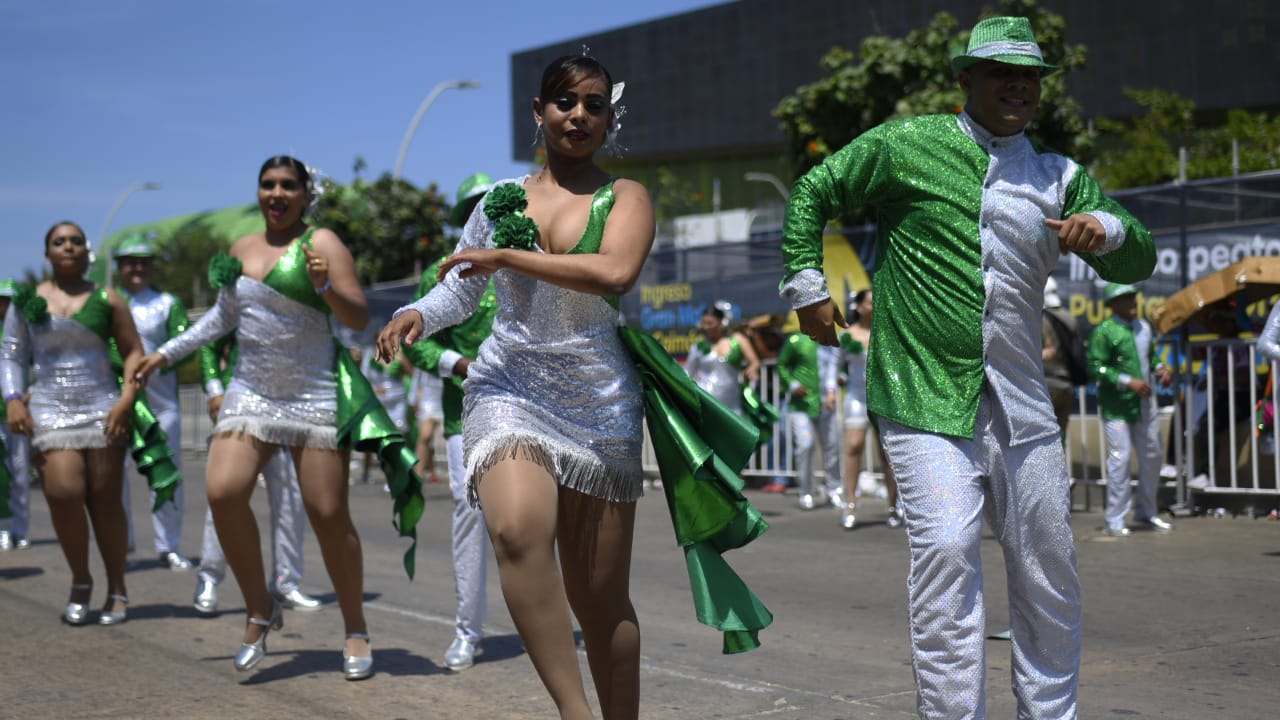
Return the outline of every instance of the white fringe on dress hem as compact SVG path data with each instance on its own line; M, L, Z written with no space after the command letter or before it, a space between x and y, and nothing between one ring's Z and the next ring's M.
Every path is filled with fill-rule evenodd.
M613 502L636 502L643 494L643 472L639 461L624 464L609 464L579 447L556 441L541 435L508 433L486 437L474 447L467 450L466 477L468 502L474 508L479 508L478 484L485 473L503 460L520 459L532 462L542 467L562 486L598 498Z
M103 429L98 428L58 429L40 432L33 438L32 443L33 448L41 452L56 450L70 449L75 450L108 448L110 444Z
M325 449L338 449L337 429L331 426L320 426L240 416L219 419L212 431L211 436L233 433L244 433L264 442L287 447L305 447Z

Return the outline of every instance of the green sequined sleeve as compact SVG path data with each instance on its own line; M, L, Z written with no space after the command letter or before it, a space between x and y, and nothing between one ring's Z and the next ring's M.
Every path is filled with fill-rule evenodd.
M175 295L167 320L167 326L168 338L176 337L186 330L190 325L189 316L187 310L181 301Z
M820 273L823 267L822 236L828 220L859 210L873 202L886 183L890 169L889 155L884 150L884 132L882 126L868 131L812 169L795 183L787 207L783 230L784 275L782 293L796 308L812 288L804 288L788 295L788 286L796 275L806 270L816 270Z
M434 375L438 375L438 363L447 348L439 342L436 336L423 337L411 345L402 345L401 350L410 361L413 366ZM439 268L443 258L434 263L423 272L414 298L414 302L428 294L438 283L437 276Z
M181 300L174 296L167 319L167 338L171 339L180 335L190 326L189 316L187 311ZM178 365L169 365L160 371L166 373L176 371Z
M1154 270L1156 259L1153 239L1145 226L1117 202L1103 193L1098 183L1081 168L1069 183L1062 215L1064 219L1078 213L1089 213L1099 218L1108 229L1108 244L1112 243L1112 236L1122 233L1123 241L1119 247L1104 254L1079 253L1080 257L1105 280L1122 283L1135 283L1149 278Z

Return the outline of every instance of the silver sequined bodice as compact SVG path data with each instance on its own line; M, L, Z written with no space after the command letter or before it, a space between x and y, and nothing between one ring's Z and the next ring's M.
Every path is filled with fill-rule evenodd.
M172 364L235 329L239 346L239 360L226 392L215 432L242 430L268 443L336 447L336 413L335 348L327 315L288 298L263 283L242 275L233 286L221 289L216 305L187 331L158 349Z
M492 275L499 307L491 335L482 345L465 381L463 436L469 472L512 438L529 438L553 453L590 467L582 472L626 478L627 488L605 490L616 499L633 499L642 494L640 458L643 408L640 380L617 333L620 313L602 297L563 288L507 269ZM488 277L459 279L456 267L434 290L409 307L423 314L425 335L456 324L469 316L486 287ZM490 246L491 222L485 218L482 201L468 221L458 248ZM583 483L584 491L595 494L588 481Z
M70 318L51 316L48 323L29 327L12 305L6 316L2 349L0 353L0 385L5 396L25 391L28 364L32 371L31 398L27 406L36 426L32 443L39 451L55 447L106 447L105 417L119 398L119 386L111 366L107 343L85 326Z
M713 349L704 353L695 346L686 359L686 371L694 381L724 405L736 413L741 413L742 389L739 380L741 372L739 368L728 362L726 358L716 354Z

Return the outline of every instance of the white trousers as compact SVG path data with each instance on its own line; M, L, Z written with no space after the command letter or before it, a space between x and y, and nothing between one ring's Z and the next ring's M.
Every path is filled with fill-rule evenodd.
M1063 448L1056 434L1011 447L1004 411L984 391L973 440L918 431L883 419L879 421L887 456L897 482L910 540L909 619L920 716L929 720L985 718L985 616L980 548L984 513L1004 551L1012 632L1012 675L1019 719L1075 719L1081 645L1081 600L1073 536L1069 522L1069 485Z
M30 516L31 452L30 436L12 432L7 422L0 422L0 441L3 441L8 457L8 465L12 480L10 487L9 508L12 514L10 519L0 521L0 529L8 529L15 539L28 537Z
M452 549L457 607L455 628L456 636L477 644L482 637L487 608L486 580L489 540L483 514L479 508L473 508L467 500L466 467L463 458L463 435L457 434L446 438L450 490L453 497L452 534Z
M287 449L281 448L276 451L267 462L263 472L268 492L272 538L273 573L269 582L269 590L274 593L285 594L299 587L303 576L303 535L306 525L306 515L293 461ZM224 579L228 565L214 526L211 510L206 510L199 574L202 580L218 584Z
M1106 460L1108 478L1107 491L1106 522L1109 528L1120 531L1125 525L1125 518L1131 509L1136 521L1148 520L1157 514L1156 500L1162 456L1156 400L1153 394L1142 401L1140 419L1132 424L1120 419L1105 419L1103 425L1108 451ZM1131 489L1130 458L1136 452L1138 459L1138 488L1135 496Z
M151 513L153 525L155 550L159 553L175 552L179 550L183 517L184 485L180 483L175 490L173 501L165 504ZM175 404L174 408L156 412L157 419L167 438L173 461L180 471L182 458L180 413ZM122 485L123 500L128 527L128 540L130 548L135 546L134 527L131 513L130 488L135 479L145 483L145 478L134 468L132 460L126 454L126 477ZM151 507L154 507L155 493L151 491Z
M791 440L792 462L796 473L798 490L803 494L815 493L815 464L819 443L821 443L825 476L823 490L828 495L842 489L841 460L841 430L837 412L823 411L816 421L804 412L787 412L788 430Z

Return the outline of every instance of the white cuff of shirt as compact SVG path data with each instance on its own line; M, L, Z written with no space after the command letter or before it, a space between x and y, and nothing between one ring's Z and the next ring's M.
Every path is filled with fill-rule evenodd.
M820 269L810 268L798 272L783 284L780 289L780 297L787 302L793 310L806 307L830 298L825 277Z
M437 366L438 372L440 378L450 378L454 376L453 370L459 360L463 358L463 355L455 351L449 350L445 350L441 356Z
M223 383L218 379L212 379L204 382L204 389L206 396L210 398L219 396L225 394L225 389Z
M1103 256L1118 249L1124 244L1125 236L1123 225L1117 216L1100 210L1087 213L1101 222L1105 230L1107 238L1102 248L1095 253L1096 256Z
M1121 373L1117 377L1116 383L1117 387L1122 388L1127 387L1130 382L1132 378L1130 375Z

